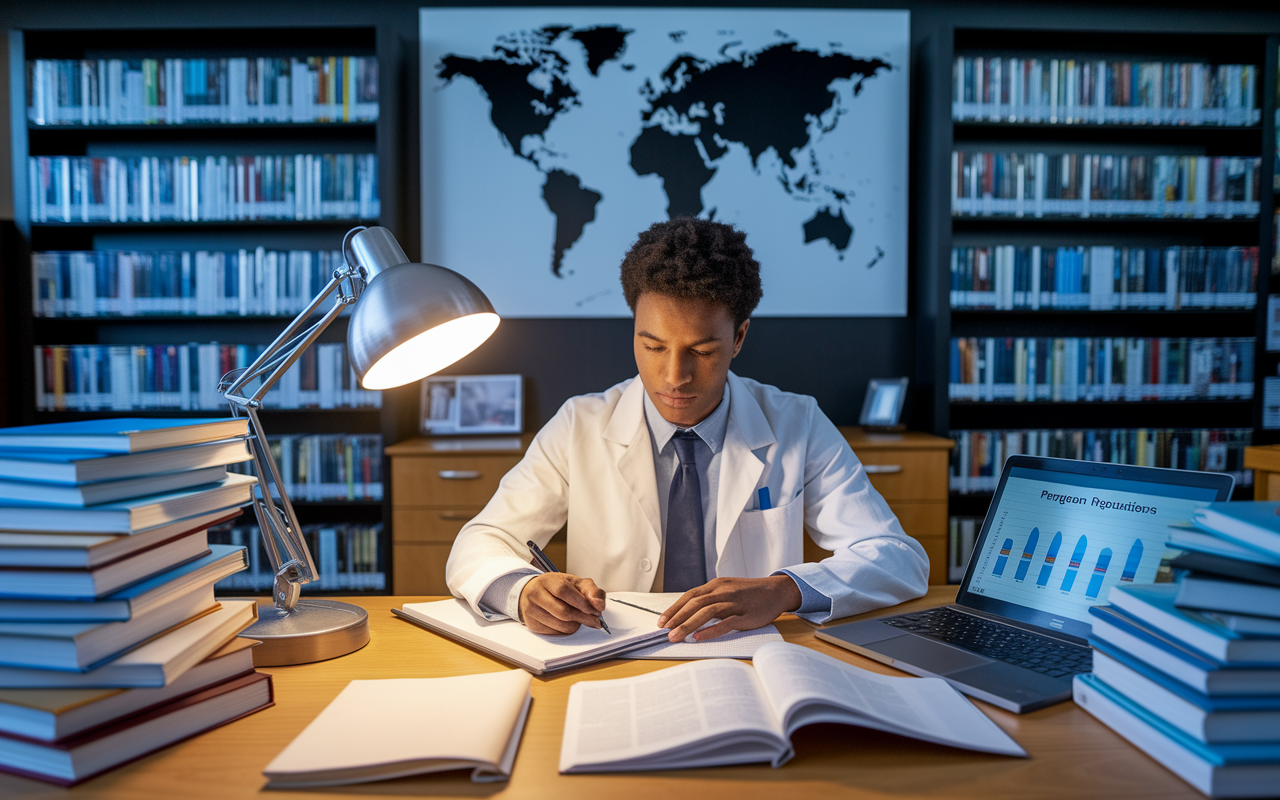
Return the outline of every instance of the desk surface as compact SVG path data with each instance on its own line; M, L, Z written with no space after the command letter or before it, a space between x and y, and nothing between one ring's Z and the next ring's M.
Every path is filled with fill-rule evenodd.
M368 597L354 600L369 610L373 641L354 655L315 664L264 669L274 675L277 706L160 752L68 790L0 773L0 798L116 798L168 800L194 798L377 796L536 798L612 800L616 798L709 798L779 800L796 797L849 798L971 797L995 800L1002 798L1201 798L1198 793L1069 702L1020 716L977 703L1032 755L1029 759L1004 758L956 750L855 727L821 723L801 730L793 737L797 757L779 769L758 765L616 775L558 775L557 763L569 687L576 681L631 676L671 666L672 662L615 660L533 683L534 701L510 783L473 785L464 774L456 773L321 790L265 792L262 768L353 679L449 676L506 669L502 663L391 616L389 608L430 598ZM789 615L777 623L785 638L880 673L902 674L813 638L811 626ZM934 587L926 597L893 610L915 608L950 601L955 587Z

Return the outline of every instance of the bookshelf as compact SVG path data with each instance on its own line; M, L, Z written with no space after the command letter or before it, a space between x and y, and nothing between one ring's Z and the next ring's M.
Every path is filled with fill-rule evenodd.
M120 415L196 416L227 413L215 390L226 370L247 365L327 281L346 230L357 225L399 226L398 45L387 29L363 27L17 30L9 33L15 222L20 251L5 300L13 353L10 365L18 400L9 425ZM267 397L262 419L292 489L291 498L317 559L322 579L303 590L309 594L389 591L391 565L382 444L402 437L402 416L377 393L360 390L345 359L345 313ZM254 546L254 569L227 590L262 590L271 584L261 547ZM215 538L249 544L256 526L251 514Z
M1275 374L1276 358L1266 359L1259 327L1271 282L1272 237L1262 233L1270 224L1272 158L1263 143L1274 109L1274 58L1264 36L1008 30L955 28L948 47L937 48L950 61L949 125L934 137L950 157L945 230L934 251L943 261L935 340L948 354L933 353L950 371L934 393L934 420L958 442L952 458L949 502L951 554L964 552L985 514L1005 456L1020 453L1232 472L1237 478L1237 498L1252 496L1242 448L1258 441L1263 374ZM960 563L949 568L953 581L964 575Z
M1264 91L1271 101L1262 121L1263 131L1264 174L1271 179L1264 181L1260 236L1264 244L1270 244L1270 270L1263 270L1268 276L1265 294L1257 315L1258 323L1260 394L1256 406L1256 415L1259 434L1257 444L1274 444L1280 441L1280 351L1267 343L1273 338L1269 332L1276 324L1267 317L1275 313L1270 304L1280 299L1280 201L1280 130L1280 36L1272 36L1267 40L1265 69L1268 81Z

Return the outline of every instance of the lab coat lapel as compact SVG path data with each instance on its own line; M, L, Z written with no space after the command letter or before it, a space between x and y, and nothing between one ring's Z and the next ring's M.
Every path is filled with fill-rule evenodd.
M652 448L647 426L644 420L644 387L638 376L631 383L619 400L603 433L605 439L621 446L615 463L621 477L636 499L650 526L653 536L661 542L661 518Z
M766 449L777 441L768 422L756 399L738 377L730 372L728 378L730 386L730 406L724 446L721 456L716 521L717 574L744 575L745 565L737 548L729 549L727 545L741 513L746 508L764 470Z

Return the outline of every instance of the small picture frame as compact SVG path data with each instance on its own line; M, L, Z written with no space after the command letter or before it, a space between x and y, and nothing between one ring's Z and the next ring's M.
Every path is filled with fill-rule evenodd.
M860 417L859 424L868 429L875 430L901 430L905 427L899 422L906 395L909 378L894 378L870 379Z
M489 434L498 433L521 433L523 401L522 375L433 375L423 380L421 400L421 432L426 435Z

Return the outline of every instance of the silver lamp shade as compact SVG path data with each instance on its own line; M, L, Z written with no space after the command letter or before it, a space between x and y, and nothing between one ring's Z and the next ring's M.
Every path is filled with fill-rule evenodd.
M485 294L465 277L441 266L410 262L387 229L376 227L361 231L350 238L347 251L350 262L364 268L369 281L356 305L349 326L347 339L351 362L364 388L374 390L393 388L431 375L469 354L492 334L500 320Z

